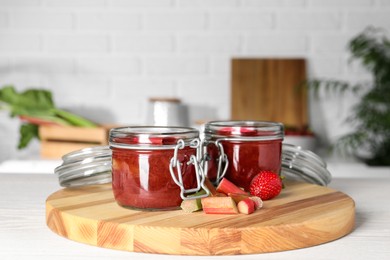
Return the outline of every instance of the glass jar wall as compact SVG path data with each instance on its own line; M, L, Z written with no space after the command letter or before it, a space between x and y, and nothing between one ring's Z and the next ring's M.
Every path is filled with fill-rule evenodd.
M205 125L205 136L204 145L205 143L206 157L205 170L210 180L218 182L223 176L248 191L251 179L262 170L269 170L279 174L281 167L281 150L284 133L282 124L274 122L252 121L212 121Z
M197 184L196 169L196 159L194 160L197 154L197 143L199 134L197 130L191 128L181 127L124 127L111 129L110 134L110 147L112 151L112 186L114 195L117 202L121 206L138 209L159 210L164 210L177 208L183 199L181 195L182 191L180 187L175 181L180 180L185 190L195 189ZM176 162L176 167L171 167L173 157Z

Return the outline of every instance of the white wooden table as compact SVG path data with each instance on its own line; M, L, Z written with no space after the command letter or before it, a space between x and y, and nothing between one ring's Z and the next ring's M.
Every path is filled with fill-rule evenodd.
M338 240L314 247L282 252L252 255L212 257L179 256L146 254L127 252L95 247L68 240L52 232L45 224L45 200L52 193L61 188L53 174L18 174L0 173L0 259L37 259L41 260L48 259L53 260L70 259L74 260L81 259L167 259L171 260L180 259L298 259L390 259L390 168L370 168L360 164L341 164L331 164L329 168L334 177L332 182L329 186L350 195L356 201L356 228L352 233Z

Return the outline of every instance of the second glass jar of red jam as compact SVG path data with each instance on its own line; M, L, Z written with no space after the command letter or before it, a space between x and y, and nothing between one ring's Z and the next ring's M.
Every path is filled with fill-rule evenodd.
M123 127L111 129L110 134L110 147L112 151L112 186L114 195L118 204L122 206L136 209L159 210L164 210L173 209L179 207L182 200L181 195L181 189L175 182L171 174L170 167L171 160L175 155L175 149L177 150L176 154L177 164L181 173L181 178L175 173L176 178L180 180L185 189L190 189L196 187L197 183L196 176L196 170L194 164L190 163L192 157L197 156L197 149L194 145L194 140L198 140L199 133L196 129L183 127Z
M284 134L284 128L282 123L258 121L214 121L206 124L204 129L206 150L206 156L205 170L208 176L212 181L217 182L221 179L222 175L238 186L243 188L248 191L250 183L254 176L262 170L269 170L279 174L281 167L281 151Z

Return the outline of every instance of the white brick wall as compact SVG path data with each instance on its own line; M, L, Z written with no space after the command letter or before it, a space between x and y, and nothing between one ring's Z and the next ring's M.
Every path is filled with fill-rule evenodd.
M13 83L20 90L32 87L43 87L51 90L58 105L90 117L99 122L113 122L125 124L143 124L146 115L145 111L147 99L152 96L175 96L181 98L190 108L191 121L202 119L228 119L230 114L230 61L232 57L302 57L308 60L309 77L329 77L354 80L370 78L357 64L348 65L348 53L345 47L350 38L370 24L390 29L390 1L386 0L0 0L0 86ZM312 117L312 126L326 139L333 139L339 134L349 130L347 126L331 123L335 115L346 115L349 105L335 105L339 100L329 100L313 106L316 115ZM22 152L16 150L18 122L0 111L0 161L12 157L21 157L36 152L36 146Z
M0 53L1 53L11 58L15 54L19 56L23 54L24 51L27 55L36 53L42 50L42 38L40 35L32 33L20 33L7 31L5 32L0 32Z
M0 28L6 28L8 23L8 14L3 12L0 12Z
M110 48L109 41L109 37L105 35L101 34L89 33L72 33L50 34L45 37L45 45L44 52L53 53L70 53L68 54L77 53L83 54L92 53L107 53Z
M291 32L283 33L278 32L276 33L263 33L255 35L251 34L247 34L244 44L244 51L248 56L253 54L260 55L269 56L270 52L273 55L281 56L288 55L286 56L297 55L304 55L308 50L308 38L306 35L299 32L297 33L289 33Z
M72 14L68 12L50 12L44 13L40 11L32 10L25 10L23 11L14 12L10 14L10 27L17 30L21 29L40 30L47 30L54 29L58 30L67 29L72 29L73 21Z
M247 31L268 29L272 29L274 26L274 16L272 13L260 11L262 10L257 11L241 9L237 10L227 11L218 11L210 14L210 26L209 24L211 30L221 30L230 32L231 31Z
M141 14L137 13L114 11L116 12L106 11L107 12L91 13L87 12L83 13L77 13L78 21L77 28L81 31L88 30L92 30L103 31L108 32L118 30L136 30L141 28Z

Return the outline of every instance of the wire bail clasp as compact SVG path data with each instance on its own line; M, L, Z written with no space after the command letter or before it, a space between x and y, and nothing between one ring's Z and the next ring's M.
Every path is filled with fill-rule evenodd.
M202 140L201 144L203 155L201 159L200 158L201 166L207 177L208 166L208 162L210 159L210 157L207 151L207 147L209 144L213 144L217 147L219 154L218 159L215 160L218 162L216 177L216 178L213 182L214 185L217 186L225 175L226 174L229 163L227 155L224 153L224 149L221 143L224 139L219 139L215 141L210 141Z
M218 165L217 170L217 174L215 184L219 184L219 183L225 175L226 174L229 163L227 155L224 153L224 149L221 143L221 141L219 138L215 143L219 151Z
M178 153L179 149L183 149L185 146L185 142L181 139L179 139L174 149L174 154L170 161L169 167L171 176L175 184L179 186L181 191L180 195L183 200L194 199L201 198L209 196L210 192L204 183L206 178L203 171L200 166L198 160L200 156L199 150L200 148L200 140L196 138L191 141L190 146L192 148L197 148L196 156L191 154L190 159L187 163L187 165L194 165L197 184L196 188L189 189L185 189L183 182L181 167L182 163L178 159ZM202 189L207 193L198 195L184 196L186 194L198 192ZM177 176L176 178L175 169L176 168Z

